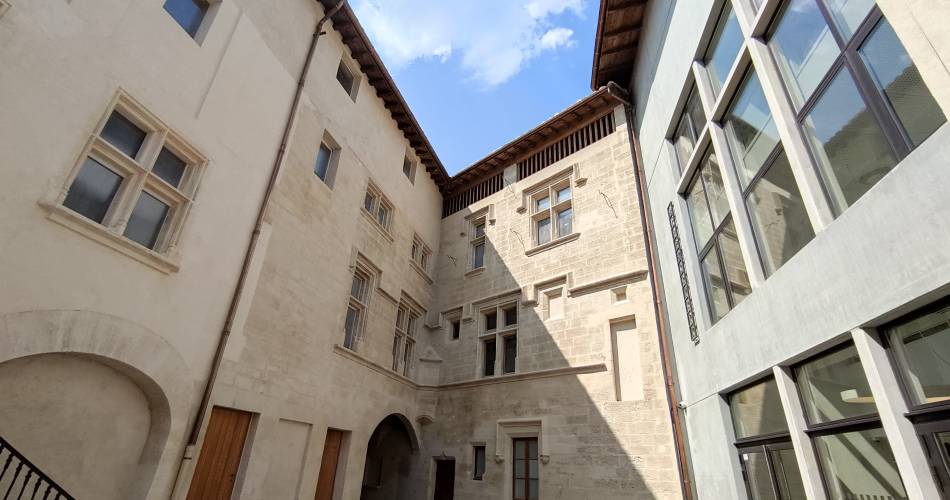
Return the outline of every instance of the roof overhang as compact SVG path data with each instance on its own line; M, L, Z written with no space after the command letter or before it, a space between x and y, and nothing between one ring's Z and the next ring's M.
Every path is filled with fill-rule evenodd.
M601 0L596 36L591 81L591 89L598 89L613 81L625 89L629 88L639 43L640 36L648 0Z
M408 105L356 17L356 16L347 2L331 18L334 30L341 34L344 43L349 49L354 60L358 62L369 83L374 89L425 168L435 182L443 192L451 179ZM318 0L327 13L336 5L340 0Z

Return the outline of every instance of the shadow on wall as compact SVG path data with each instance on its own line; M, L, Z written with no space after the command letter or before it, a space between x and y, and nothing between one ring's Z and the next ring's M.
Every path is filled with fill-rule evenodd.
M508 266L537 266L530 276L554 277L572 270L577 273L597 250L588 245L580 254L570 244L527 259L516 238L501 238L510 229L501 223L489 230L485 273L458 280L437 278L436 297L443 297L443 305L475 302L469 318L462 318L460 339L453 341L449 321L442 330L429 330L426 341L441 357L441 385L429 398L424 387L420 412L431 410L432 420L421 422L422 449L415 459L412 484L429 486L412 498L433 498L437 487L436 462L452 459L455 470L454 498L462 500L492 498L536 499L661 500L681 498L648 284L642 275L627 273L625 278L569 293L566 281L560 284L560 295L539 293L537 303L527 303L519 290L534 283L520 282ZM510 340L516 343L515 374L505 374L505 347ZM497 356L493 375L485 376L485 352L494 340ZM475 479L475 448L485 446L485 476ZM511 263L504 261L495 244L515 247ZM517 317L511 326L505 312L511 304L517 305ZM493 333L486 323L489 311L498 312ZM509 289L513 293L479 303L479 297L492 297ZM452 243L443 241L442 252L453 252ZM616 239L641 241L638 233ZM449 261L445 271L461 276ZM546 377L530 377L530 373L550 371ZM624 212L630 217L638 217L635 207ZM486 378L498 383L481 383ZM633 252L632 243L624 251Z
M410 423L401 415L389 415L375 429L369 441L362 483L361 500L409 500L413 498L406 494L412 489L409 483L412 461L419 457L418 441Z

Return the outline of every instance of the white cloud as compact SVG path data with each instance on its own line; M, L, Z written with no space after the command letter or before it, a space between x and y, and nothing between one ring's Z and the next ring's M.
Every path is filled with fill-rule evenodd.
M584 0L351 0L352 6L388 66L397 70L417 60L434 59L444 63L456 60L471 79L479 84L490 87L503 83L518 73L527 62L545 52L574 46L574 31L556 24L557 17L564 14L583 16Z

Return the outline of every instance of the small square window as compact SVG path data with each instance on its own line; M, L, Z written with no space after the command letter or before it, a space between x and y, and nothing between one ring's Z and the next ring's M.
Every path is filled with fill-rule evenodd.
M150 249L154 248L169 211L169 206L148 192L142 192L129 220L124 234L128 238Z
M342 59L339 64L336 76L337 80L349 96L350 95L355 101L354 92L356 81L353 72L347 67Z
M64 205L74 211L98 223L102 223L123 180L121 176L92 158L87 158L69 189Z
M165 0L164 8L193 39L196 36L199 29L209 8L209 2L202 0Z
M155 175L174 187L179 187L182 178L187 168L187 163L172 152L165 148L163 148L155 162L152 171Z

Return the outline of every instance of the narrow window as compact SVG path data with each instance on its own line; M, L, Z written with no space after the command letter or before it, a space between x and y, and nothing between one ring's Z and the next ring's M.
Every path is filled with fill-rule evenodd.
M453 340L458 340L460 337L460 320L452 320L451 323L451 334Z
M414 235L410 254L410 258L422 272L428 274L429 270L428 268L431 255L431 251L427 245L422 240L420 236Z
M513 475L513 500L537 500L539 489L538 438L517 438L512 441L513 455L512 459Z
M483 268L485 264L485 250L487 238L485 228L485 219L479 219L472 222L472 237L470 241L471 248L472 262L471 266L472 270Z
M196 35L209 8L208 2L203 0L167 0L164 4L164 8L193 39Z
M473 458L474 465L473 480L483 480L486 466L486 447L483 445L474 446L474 460Z
M318 151L314 168L314 172L322 181L326 182L331 160L332 150L325 143L321 142Z
M483 342L483 376L494 376L494 369L496 357L496 341L493 339Z
M402 301L397 310L396 323L392 350L393 358L392 369L397 372L409 377L411 369L416 340L416 330L421 313L418 311L406 301Z
M409 179L411 183L414 183L415 167L414 163L410 157L406 156L404 159L403 168L402 166L403 173L407 179Z
M336 77L337 80L348 95L350 95L353 99L355 83L355 78L352 71L347 67L345 63L341 60L338 66Z
M392 220L393 206L382 193L382 191L370 180L363 202L363 207L367 215L380 227L388 233Z
M504 348L503 373L508 374L516 372L517 345L517 335L505 336L503 346Z
M361 329L363 325L363 319L366 310L370 286L371 282L369 273L358 266L354 271L351 287L351 292L344 325L344 341L343 346L348 349L355 350Z

